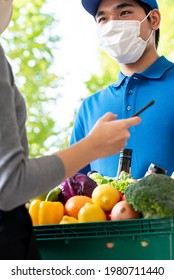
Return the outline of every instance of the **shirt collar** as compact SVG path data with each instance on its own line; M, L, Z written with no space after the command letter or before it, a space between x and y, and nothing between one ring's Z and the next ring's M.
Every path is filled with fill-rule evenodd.
M172 67L174 67L174 63L173 63L169 61L163 56L161 56L148 68L144 71L137 73L140 75L145 77L149 79L160 79L166 71ZM119 74L118 81L115 83L111 85L118 88L123 82L125 80L127 76L125 76L121 71Z

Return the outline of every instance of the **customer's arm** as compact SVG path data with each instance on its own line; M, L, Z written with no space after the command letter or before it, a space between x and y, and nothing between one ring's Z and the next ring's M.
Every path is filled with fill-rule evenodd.
M63 163L61 159L55 155L50 155L32 159L28 158L28 154L25 124L26 120L26 107L23 96L19 92L14 82L13 74L4 54L3 50L0 45L0 209L6 211L10 210L24 203L30 199L46 192L60 183L65 177L65 171Z

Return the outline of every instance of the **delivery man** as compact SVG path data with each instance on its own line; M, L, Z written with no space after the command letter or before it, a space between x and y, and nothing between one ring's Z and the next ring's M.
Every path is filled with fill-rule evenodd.
M97 26L97 35L101 46L112 58L118 62L120 69L118 80L112 84L85 99L82 104L77 114L74 125L71 138L71 144L78 142L86 136L99 118L109 110L117 114L119 119L129 118L139 109L154 99L155 101L154 105L142 113L142 121L140 125L135 127L130 128L131 136L128 140L126 147L133 150L131 172L133 177L137 179L143 177L147 170L149 165L153 163L166 169L168 175L171 175L174 169L174 158L173 154L174 148L174 115L173 111L174 97L174 64L166 59L164 56L159 56L157 49L159 38L159 30L161 17L158 5L156 0L82 0L82 5L89 14L93 16ZM79 171L87 173L91 170L97 171L103 175L114 177L117 173L119 159L119 155L115 154L105 158L97 159Z

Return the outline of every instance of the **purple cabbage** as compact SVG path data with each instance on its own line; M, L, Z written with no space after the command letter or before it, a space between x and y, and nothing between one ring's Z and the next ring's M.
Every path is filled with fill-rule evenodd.
M77 173L63 181L59 186L61 190L61 192L59 195L59 199L64 205L68 199L73 196L78 195L84 195L90 197L91 197L93 191L97 185L97 183L89 177L86 175L81 173Z

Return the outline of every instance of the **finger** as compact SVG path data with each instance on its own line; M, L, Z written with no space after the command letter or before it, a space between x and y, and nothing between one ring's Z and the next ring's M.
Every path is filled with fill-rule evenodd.
M129 118L125 120L127 125L128 125L128 127L134 126L139 124L141 122L141 118L137 116L135 117Z
M101 116L102 121L112 121L116 119L117 117L117 115L110 112L106 113L102 118Z

